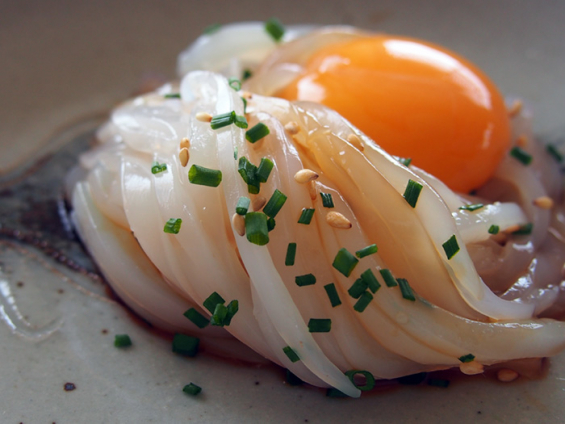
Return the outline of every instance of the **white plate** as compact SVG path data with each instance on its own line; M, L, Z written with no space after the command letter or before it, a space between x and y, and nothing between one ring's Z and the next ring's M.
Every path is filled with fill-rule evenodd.
M122 306L109 298L102 283L71 270L32 245L7 236L9 229L29 219L29 230L43 230L43 238L63 250L87 268L91 266L72 241L67 241L63 227L57 227L56 195L64 169L72 163L73 149L64 149L23 181L6 183L8 171L59 148L65 141L78 137L78 149L102 114L134 91L144 77L173 77L176 56L208 23L241 20L263 20L275 14L285 23L346 23L377 30L419 37L441 44L465 56L485 70L506 94L516 95L529 101L535 113L535 128L539 134L563 135L565 44L561 26L565 19L565 3L557 1L538 2L486 1L377 2L346 0L319 2L292 1L278 2L146 2L124 1L109 8L95 2L49 2L31 1L3 4L0 16L0 78L2 89L0 99L0 225L3 232L0 243L0 421L7 423L55 423L236 422L326 423L335 422L513 422L522 423L561 422L565 417L565 355L552 359L545 379L502 384L482 376L454 380L448 389L405 386L364 396L359 400L326 398L321 390L285 385L283 372L271 366L261 368L237 365L205 355L187 359L170 353L170 341L136 322ZM128 332L135 344L125 351L113 348L113 335ZM192 381L204 388L201 396L192 399L180 391L184 385ZM75 390L64 391L64 383L75 383ZM25 167L9 174L11 178L25 171ZM22 190L18 193L9 192L8 185Z

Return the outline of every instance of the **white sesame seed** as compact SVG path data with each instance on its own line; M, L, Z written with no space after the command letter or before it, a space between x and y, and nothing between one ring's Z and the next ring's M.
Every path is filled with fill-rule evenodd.
M510 382L516 380L519 376L518 372L515 371L510 369L500 369L497 373L497 379L502 382Z
M234 229L238 235L243 236L245 235L245 221L243 216L236 213L232 216L232 225Z
M460 370L463 374L470 375L474 375L483 373L484 369L483 365L476 361L470 361L472 362L461 363L459 366Z
M508 111L508 113L510 117L514 117L520 113L522 109L523 105L523 102L520 100L515 100L511 106Z
M297 123L293 121L289 121L284 127L287 132L291 135L293 135L297 134L300 130L300 128Z
M184 137L181 141L180 144L180 148L190 148L190 142L188 138Z
M319 176L315 171L308 169L303 169L299 171L294 175L294 177L295 181L301 184L305 184L306 183L314 180L318 178Z
M250 92L246 91L242 91L241 93L241 97L246 98L244 99L248 100L252 98L252 94Z
M198 112L195 116L195 117L198 121L205 122L211 122L212 118L212 115L206 112Z
M550 197L546 196L542 196L533 200L533 204L539 208L548 210L553 208L554 204L553 200Z
M332 228L348 229L352 227L352 223L342 214L338 212L332 211L326 215L326 221Z
M179 158L182 166L185 167L187 166L189 159L189 152L188 148L182 148L179 153Z
M356 134L352 133L348 135L347 140L352 145L359 150L362 151L364 150L364 145L363 145L361 140Z
M524 134L523 134L519 136L518 137L516 140L516 144L517 146L522 148L526 147L528 143L528 139L526 135Z
M308 184L308 190L311 200L316 200L317 196L317 192L316 187L314 181L310 181Z
M260 195L257 195L252 201L252 207L253 211L259 211L263 208L266 203L266 198Z

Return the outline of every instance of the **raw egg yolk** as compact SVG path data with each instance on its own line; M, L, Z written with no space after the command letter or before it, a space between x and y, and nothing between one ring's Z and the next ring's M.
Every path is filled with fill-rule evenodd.
M493 84L481 71L464 59L440 47L413 39L384 36L372 36L326 46L314 53L307 61L303 74L275 95L290 100L307 100L321 103L335 110L360 129L390 154L411 159L413 164L434 175L456 191L465 192L478 188L491 177L510 145L510 128L508 115L503 99Z

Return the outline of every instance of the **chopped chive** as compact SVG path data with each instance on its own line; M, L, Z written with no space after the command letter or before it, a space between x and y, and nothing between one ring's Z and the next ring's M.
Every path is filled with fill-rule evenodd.
M312 274L308 274L304 275L298 276L295 277L295 281L296 285L300 287L305 286L312 285L316 283L316 279L314 275Z
M398 160L400 163L407 167L411 164L412 159L410 158L405 158L399 157Z
M528 153L518 146L516 146L510 151L510 155L519 161L524 165L529 165L532 161L533 157Z
M208 26L203 30L203 34L209 35L219 31L222 25L218 23L215 23Z
M222 179L222 173L220 170L216 170L207 168L194 164L193 164L189 170L188 175L189 181L194 184L212 187L217 187L221 183Z
M288 266L293 266L295 262L296 251L297 245L296 243L289 243L287 249L285 260L285 265Z
M489 234L493 234L494 235L499 233L500 229L501 228L497 225L494 225L494 224L489 227L488 232Z
M192 383L188 383L190 384L184 386L183 391L185 393L192 396L197 396L202 390L202 388Z
M403 196L409 205L415 208L421 191L423 187L422 185L410 179L409 180Z
M292 363L294 363L300 360L300 358L294 349L293 349L289 346L285 346L283 349L283 351Z
M230 87L236 91L239 91L241 88L241 81L238 79L234 77L230 77L228 80Z
M425 380L427 376L427 372L420 372L422 373L418 373L401 377L397 379L398 382L403 385L416 385L420 384Z
M236 115L235 117L234 124L239 128L243 129L247 129L248 127L248 123L246 118L245 117L245 116Z
M115 347L122 348L128 347L132 345L132 342L128 334L119 334L119 335L115 335L114 344Z
M241 79L242 81L246 81L248 79L252 76L252 71L250 69L246 68L245 70L244 68Z
M274 218L269 217L267 221L267 226L268 232L270 232L275 229L276 225L276 222Z
M253 194L258 194L260 190L260 183L257 179L255 182L248 184L248 193Z
M546 147L547 152L558 162L561 163L563 160L563 156L559 151L555 145L551 144L547 144Z
M358 278L347 291L352 298L357 299L365 292L368 287L368 285L366 281L360 278Z
M238 201L236 205L236 213L239 215L245 215L247 212L250 205L250 200L248 197L242 196L238 199Z
M371 291L372 293L376 293L379 289L381 286L371 269L368 269L361 274L361 279L366 282L367 286Z
M333 308L334 307L341 305L341 301L338 293L334 283L332 283L325 285L324 288L327 294L331 304Z
M416 299L414 295L413 291L407 280L403 278L398 278L397 281L399 285L401 293L403 298L411 301L415 301Z
M355 304L353 308L355 310L360 313L364 311L369 304L373 299L373 295L368 291L365 291L359 298L357 302Z
M472 212L473 211L483 208L485 206L481 203L477 203L479 204L474 204L466 205L459 207L460 210L464 210Z
M247 105L248 103L246 98L242 97L241 98L241 99L243 103L243 113L246 114L247 112Z
M246 131L246 135L245 136L247 141L251 142L249 143L254 143L258 141L271 133L270 132L269 128L264 124L260 122L250 129Z
M349 277L351 273L358 263L358 259L345 248L341 248L336 255L332 264L332 266L340 272L347 277Z
M362 391L368 391L373 389L375 385L375 379L373 375L369 371L361 370L350 370L345 373L347 377L348 377L355 387ZM365 381L363 385L358 385L355 380L356 375L361 375Z
M218 326L222 327L224 326L224 322L228 314L228 310L226 306L222 303L217 303L219 304L216 304L215 308L210 320L210 324L214 326Z
M238 300L234 299L228 304L227 309L227 314L224 320L224 325L228 327L231 323L232 318L233 318L238 311L239 309L239 304Z
M339 390L335 388L328 388L326 391L326 397L335 398L344 398L349 397L349 396Z
M193 322L196 326L202 329L206 327L209 323L209 319L204 316L197 311L197 310L193 308L189 308L183 315Z
M267 181L270 174L274 166L273 162L269 159L265 157L261 159L261 160L256 173L258 178L261 183L265 183Z
M313 333L324 332L330 332L331 328L331 319L317 319L313 318L309 320L308 325L309 332Z
M392 273L389 269L380 269L379 271L387 287L394 287L398 285Z
M322 203L323 207L330 208L334 208L333 198L332 197L331 193L326 193L320 192L321 197L322 199Z
M197 354L199 346L199 338L189 336L184 334L176 333L174 336L172 344L172 352L180 354L186 356L193 357Z
M523 225L518 229L511 234L518 235L530 235L533 229L533 223L528 223Z
M154 162L152 165L151 170L152 174L157 174L161 172L163 172L167 170L167 166L166 163L159 164L158 162Z
M284 35L285 30L281 22L276 18L272 18L265 22L265 29L270 36L272 37L275 42L280 42L280 41Z
M169 93L164 95L164 98L169 99L180 99L181 97L180 93Z
M245 183L249 184L251 180L256 179L256 175L257 167L253 164L244 156L239 158L238 165L238 172L241 176Z
M165 233L174 234L178 234L180 230L182 222L182 219L178 218L171 218L166 222L163 230Z
M458 358L459 361L463 363L468 363L474 361L475 357L474 355L469 353L469 354L464 355Z
M367 246L355 252L355 255L360 259L369 255L377 253L378 249L377 245L376 244L372 244L372 245Z
M442 244L444 250L448 260L450 260L460 249L455 235L452 235L447 241Z
M299 224L303 224L308 225L310 224L315 211L315 209L311 208L303 208L300 216L298 222Z
M429 380L428 378L427 384L431 386L443 388L447 388L449 386L450 382L449 380L443 379L436 379L430 378Z
M287 200L287 196L277 189L275 189L274 193L266 204L263 209L264 214L272 218L276 216L286 201Z
M203 303L203 305L210 313L214 313L217 304L223 304L226 302L225 301L217 292L213 292Z
M289 370L287 369L286 368L285 377L286 382L292 386L298 386L303 384L303 381Z
M265 213L259 212L248 212L245 216L245 221L246 237L251 243L256 244L261 246L265 245L269 242L268 227L267 223L268 217Z
M236 115L234 111L233 111L225 113L214 116L213 115L211 122L210 121L211 128L215 130L233 124L235 121Z

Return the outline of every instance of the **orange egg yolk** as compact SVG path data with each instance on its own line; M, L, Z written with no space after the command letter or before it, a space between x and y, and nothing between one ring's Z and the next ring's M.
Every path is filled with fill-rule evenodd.
M372 36L327 46L319 50L308 59L303 74L275 95L291 100L307 100L321 103L335 110L360 129L390 154L412 159L412 163L437 177L455 191L466 192L478 188L491 177L510 145L510 123L504 101L494 85L481 71L464 59L440 47L413 39L384 36Z

